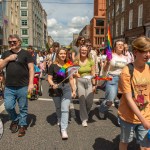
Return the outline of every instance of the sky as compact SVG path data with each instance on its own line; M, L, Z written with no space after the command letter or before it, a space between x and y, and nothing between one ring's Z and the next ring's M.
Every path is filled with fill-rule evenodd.
M93 14L93 0L40 0L41 3L47 14L47 19L48 33L54 40L55 41L59 42L62 45L69 45L70 43L73 39L73 33L79 33L85 25L91 24L90 23L91 18L92 20ZM68 4L64 4L66 3L70 3ZM70 4L71 3L75 3L74 4Z

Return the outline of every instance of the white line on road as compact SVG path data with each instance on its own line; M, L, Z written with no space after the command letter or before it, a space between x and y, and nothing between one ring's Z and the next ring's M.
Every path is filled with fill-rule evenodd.
M50 98L38 98L39 101L54 101ZM0 113L1 113L5 110L4 103L0 106ZM100 100L98 99L94 99L94 102L98 102ZM78 99L74 99L72 100L77 100L78 102Z
M38 98L38 100L43 101L54 101L50 98ZM94 103L95 102L99 101L99 99L94 99ZM77 99L72 99L75 100L79 100Z

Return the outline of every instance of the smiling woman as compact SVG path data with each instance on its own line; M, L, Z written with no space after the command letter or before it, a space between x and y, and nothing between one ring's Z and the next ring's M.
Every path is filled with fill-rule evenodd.
M75 95L75 90L73 82L73 77L67 78L69 79L64 80L66 77L66 75L64 77L64 74L60 74L58 73L61 69L66 63L68 59L67 58L67 53L66 49L62 48L61 48L57 50L56 59L56 61L52 64L50 65L48 73L48 81L51 87L49 91L52 91L57 93L52 95L51 95L55 104L57 117L58 123L59 126L60 124L61 130L62 139L68 139L67 129L68 125L69 113L69 106L71 98L71 93L74 97ZM61 83L63 84L58 84ZM66 72L64 73L66 74Z

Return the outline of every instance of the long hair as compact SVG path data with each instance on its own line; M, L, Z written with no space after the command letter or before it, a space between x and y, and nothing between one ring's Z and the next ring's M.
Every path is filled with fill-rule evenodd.
M79 43L80 40L83 39L85 40L85 37L83 36L79 36L75 44L75 46L79 47L80 46Z
M80 55L82 47L86 47L88 51L87 55L87 59L90 60L92 59L90 53L90 52L86 46L85 45L81 45L83 46L80 46L79 50L79 54L77 55L74 61L74 64L79 65L80 57L81 59L81 53Z
M63 47L62 47L58 49L56 53L56 61L55 59L54 64L58 64L59 62L59 56L58 56L60 51L63 50L66 52L66 58L64 62L66 63L69 59L68 60L67 53L67 49Z

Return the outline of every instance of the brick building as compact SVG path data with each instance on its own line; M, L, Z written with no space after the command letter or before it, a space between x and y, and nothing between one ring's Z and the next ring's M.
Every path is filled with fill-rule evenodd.
M90 36L93 47L101 47L102 44L105 40L105 27L106 11L106 0L94 0L94 17L91 19L90 24Z
M80 36L84 36L86 39L90 38L90 25L86 25L80 32L79 34Z
M110 22L112 36L114 41L118 39L123 39L129 44L130 44L132 40L141 35L145 35L150 37L150 4L149 0L108 0L106 5L107 11L107 21Z

